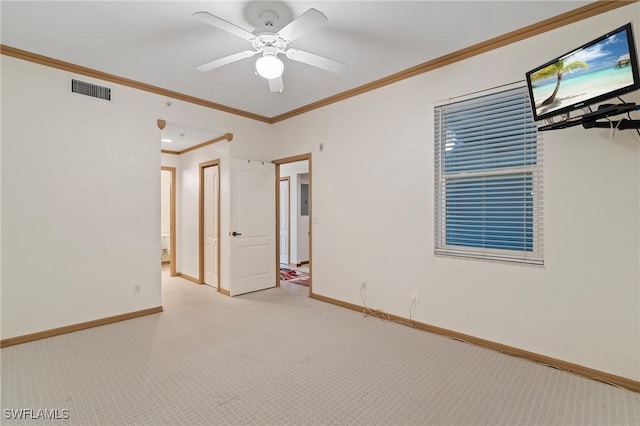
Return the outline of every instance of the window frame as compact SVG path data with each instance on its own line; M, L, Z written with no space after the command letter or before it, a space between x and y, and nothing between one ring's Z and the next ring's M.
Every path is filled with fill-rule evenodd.
M540 265L544 264L543 236L543 139L535 124L526 85L522 81L443 102L437 103L434 110L434 253L438 256L450 256ZM476 193L481 197L463 195L458 203L473 201L476 209L483 212L481 225L468 225L466 241L481 243L475 246L451 243L450 226L457 226L457 230L463 229L462 237L457 237L457 241L465 239L464 220L456 219L446 203L452 199L452 182L464 185L482 185L492 179L500 179L500 175L521 178L524 186L521 193L523 212L521 216L509 211L513 219L521 218L523 249L494 248L502 244L506 247L507 243L492 243L487 234L510 222L503 210L494 210L501 219L499 224L483 215L490 207L495 208L484 195L489 193L486 186ZM446 153L455 149L456 129L467 129L479 124L484 129L484 109L480 117L473 111L467 119L461 120L459 114L467 108L473 109L478 104L481 109L492 103L492 111L491 128L487 132L472 130L473 134L482 134L479 144L475 139L471 144L479 146L478 152L482 152L482 161L467 155L461 161ZM517 137L508 144L516 147L521 144L523 149L510 151L506 154L496 154L497 150L488 140L505 131L505 127L496 127L494 117L517 117L503 120L509 129L522 126L523 135L521 143ZM507 114L494 115L496 99L516 100L499 105L508 105ZM485 161L485 151L495 150L488 156L497 159L494 164L491 160ZM529 221L531 228L531 250L528 249ZM504 242L510 234L508 229L501 235ZM528 217L529 194L531 201L531 218ZM517 154L513 165L509 166L513 153ZM458 114L455 120L447 114ZM450 171L457 165L462 170ZM476 154L473 148L469 154ZM447 122L451 119L456 125ZM477 167L475 163L483 164Z

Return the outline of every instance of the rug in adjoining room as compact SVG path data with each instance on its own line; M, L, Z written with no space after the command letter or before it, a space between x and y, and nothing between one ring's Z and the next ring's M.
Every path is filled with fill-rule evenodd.
M302 276L302 277L290 280L289 282L301 285L308 287L310 282L310 276L307 274L303 274L306 276Z
M280 267L280 279L283 280L289 281L289 282L309 287L309 274L299 271L284 267Z
M305 273L288 268L281 267L280 270L280 279L283 280L289 280L302 277L302 276L306 275Z

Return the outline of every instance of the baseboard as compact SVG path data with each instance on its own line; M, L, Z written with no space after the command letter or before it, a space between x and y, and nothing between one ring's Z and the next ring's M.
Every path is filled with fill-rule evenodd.
M127 320L152 314L163 312L162 306L152 308L127 313L105 318L90 321L71 325L20 336L0 340L0 348L11 346L65 334Z
M394 322L437 334L464 342L491 349L510 355L519 357L579 375L584 377L627 389L636 392L640 392L640 382L562 360L502 344L490 341L458 332L415 321L395 315L384 313ZM314 299L363 313L365 307L335 299L315 293L311 293L310 297Z
M302 261L298 263L295 263L295 266L298 267L309 264L309 263L308 259L307 261Z
M197 284L202 284L199 280L199 279L193 277L182 273L180 272L179 271L176 275L179 277L186 279L193 282Z
M161 263L162 265L166 264L170 264L171 261L169 260L162 260Z
M198 284L204 284L196 278L179 272L175 275L177 276ZM223 294L223 295L230 296L230 291L226 289L220 288L219 287L219 292Z

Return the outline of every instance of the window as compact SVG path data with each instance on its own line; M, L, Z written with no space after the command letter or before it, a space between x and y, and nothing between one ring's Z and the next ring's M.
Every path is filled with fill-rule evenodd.
M517 87L435 106L435 253L439 254L539 264L543 264L542 223L542 141L533 118L526 86Z

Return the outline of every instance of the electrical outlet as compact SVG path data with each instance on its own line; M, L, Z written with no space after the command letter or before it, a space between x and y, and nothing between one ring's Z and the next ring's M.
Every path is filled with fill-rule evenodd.
M367 290L367 281L363 281L361 286L362 290L366 290L365 291Z
M418 301L418 291L415 289L413 289L412 292L412 300L417 301Z
M139 294L141 293L141 289L139 284L134 284L133 287L133 294Z

